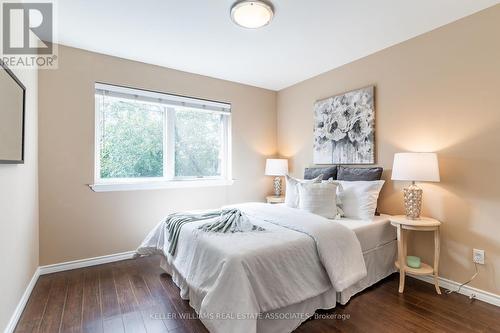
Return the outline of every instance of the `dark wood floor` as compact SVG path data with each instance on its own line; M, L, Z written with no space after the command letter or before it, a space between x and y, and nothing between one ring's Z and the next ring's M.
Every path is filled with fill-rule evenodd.
M207 332L202 323L195 319L179 319L179 314L187 314L193 318L195 314L186 301L180 299L178 289L171 280L158 266L159 257L131 260L42 276L37 283L15 332L170 332L174 333L195 332ZM319 311L316 318L303 323L296 332L465 332L500 332L500 308L478 301L471 302L467 297L455 294L437 296L432 285L408 277L405 293L400 296L397 291L397 275L393 275L355 297L347 305L328 311Z

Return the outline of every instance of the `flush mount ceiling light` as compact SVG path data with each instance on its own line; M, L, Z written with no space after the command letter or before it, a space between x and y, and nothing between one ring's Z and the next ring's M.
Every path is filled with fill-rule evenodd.
M238 25L247 28L253 29L262 27L270 23L274 15L273 8L271 4L263 1L257 0L249 1L251 0L244 0L235 3L231 9L231 17L234 22Z

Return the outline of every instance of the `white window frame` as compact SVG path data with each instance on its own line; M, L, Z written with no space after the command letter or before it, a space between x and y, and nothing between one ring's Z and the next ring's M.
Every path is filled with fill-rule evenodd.
M103 91L126 98L134 98L145 102L149 101L162 104L164 108L163 124L163 146L164 150L163 159L163 177L133 178L100 178L101 130L101 112L97 97L95 101L94 174L94 184L89 185L94 192L140 190L170 188L223 186L232 184L231 131L231 104L168 94L101 83L95 83L95 97L99 91ZM225 114L223 118L223 136L221 154L221 176L209 177L175 177L175 106L183 106L201 110L205 109L211 112L219 112Z

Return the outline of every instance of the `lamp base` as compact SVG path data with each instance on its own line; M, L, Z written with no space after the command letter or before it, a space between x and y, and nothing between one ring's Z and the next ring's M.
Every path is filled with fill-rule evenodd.
M420 218L422 203L422 193L423 193L422 189L417 186L413 183L413 184L403 189L406 218L415 220Z
M281 186L281 178L277 176L278 177L275 177L273 181L274 189L274 195L277 197L281 196L282 189Z

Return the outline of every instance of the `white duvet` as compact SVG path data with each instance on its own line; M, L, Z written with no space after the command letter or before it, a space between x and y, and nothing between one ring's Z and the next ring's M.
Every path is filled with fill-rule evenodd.
M208 220L186 224L181 231L175 256L168 255L168 237L164 223L160 223L146 238L136 252L142 255L161 253L167 258L167 269L181 290L181 297L190 300L190 305L196 310L202 321L211 332L224 333L255 333L257 319L260 314L288 306L321 294L332 288L340 292L366 276L366 269L360 244L354 232L343 225L314 214L282 205L273 205L258 203L232 205L247 214L252 223L264 227L266 231L227 234L202 232L196 228Z

